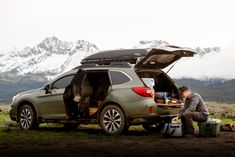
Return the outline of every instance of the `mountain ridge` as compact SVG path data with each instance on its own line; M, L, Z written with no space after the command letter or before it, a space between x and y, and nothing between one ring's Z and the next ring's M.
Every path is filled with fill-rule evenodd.
M20 51L13 51L7 54L0 56L0 73L4 73L13 72L17 73L17 75L41 74L45 76L46 78L50 79L79 65L82 58L100 51L98 47L94 44L84 40L78 40L74 42L69 42L63 41L54 36L50 37L47 37L38 44L32 48L26 47ZM131 47L133 48L149 48L153 47L169 45L169 43L165 41L159 40L142 40ZM218 47L202 48L198 47L192 50L196 52L201 56L202 56L208 53L218 53L222 50Z
M11 52L0 57L0 73L15 72L19 75L32 74L44 74L46 77L52 75L57 75L62 73L70 67L78 66L77 65L83 57L93 54L99 51L98 47L96 45L84 40L79 40L75 42L70 42L62 41L57 38L55 36L46 38L41 42L37 45L31 48L29 47L24 48L23 51ZM78 60L74 60L75 57Z
M78 40L74 42L68 42L59 40L57 37L52 36L44 39L40 43L35 46L31 48L27 47L20 51L14 51L7 54L1 54L0 57L0 101L9 101L16 93L35 88L42 87L49 80L64 72L69 70L79 65L82 58L100 51L98 47L94 44L84 40ZM187 78L183 78L179 79L175 79L181 84L184 85L188 85L194 90L200 92L204 96L206 100L212 100L214 96L214 100L219 101L235 102L235 97L233 101L233 93L228 90L228 86L234 87L233 86L234 81L230 80L213 78L209 78L204 80L199 80ZM142 40L137 43L130 48L148 48L160 46L169 45L169 43L165 41L159 40ZM202 57L209 53L220 53L221 49L218 47L210 47L206 48L196 47L194 51ZM219 87L224 90L228 98L224 99L218 97L223 94ZM215 92L212 90L215 89L222 93Z

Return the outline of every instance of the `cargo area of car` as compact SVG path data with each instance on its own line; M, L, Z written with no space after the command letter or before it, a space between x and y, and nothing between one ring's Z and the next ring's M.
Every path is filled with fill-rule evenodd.
M81 87L82 88L82 92L81 94L84 100L85 104L86 104L85 109L89 116L95 115L98 109L98 106L104 101L106 96L107 96L109 89L111 82L110 84L108 73L107 71L103 71L99 72L88 72L84 79L83 83Z
M156 101L159 100L160 102L163 96L163 95L161 94L166 93L168 98L172 100L179 100L180 98L177 86L175 85L173 80L168 77L163 71L159 70L141 70L137 72L139 76L148 87L149 85L143 80L147 78L152 78L150 79L154 80L154 84L152 88L154 89L155 93L159 93L160 94L156 97L160 99L155 99Z

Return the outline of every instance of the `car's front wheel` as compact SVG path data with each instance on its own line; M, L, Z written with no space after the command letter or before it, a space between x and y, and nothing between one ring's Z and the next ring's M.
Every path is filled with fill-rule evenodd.
M100 117L100 125L102 129L103 129L106 134L111 135L116 135L121 133L125 130L126 124L126 122L124 114L121 108L115 105L107 105L102 111Z
M36 113L32 106L31 106L27 104L26 104L22 106L19 111L19 123L21 128L25 130L30 130L38 128L39 124L37 121L36 114Z

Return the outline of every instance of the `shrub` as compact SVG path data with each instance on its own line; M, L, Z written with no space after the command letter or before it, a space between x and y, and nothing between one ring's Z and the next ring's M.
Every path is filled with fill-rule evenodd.
M222 118L235 118L235 104L227 104L223 103L211 102L206 102L206 104L210 113L213 117Z
M0 114L9 114L10 109L10 105L5 103L0 103Z

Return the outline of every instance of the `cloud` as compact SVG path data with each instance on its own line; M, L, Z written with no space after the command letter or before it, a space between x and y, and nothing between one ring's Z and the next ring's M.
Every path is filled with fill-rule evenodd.
M183 78L181 77L190 78L200 79L215 78L235 79L235 72L234 68L235 64L235 42L229 45L229 46L218 53L211 53L207 54L202 57L198 55L196 55L192 58L184 58L180 59L176 65L174 67L169 73L170 76L174 78ZM164 69L164 71L167 71L170 67L169 65L168 69Z

